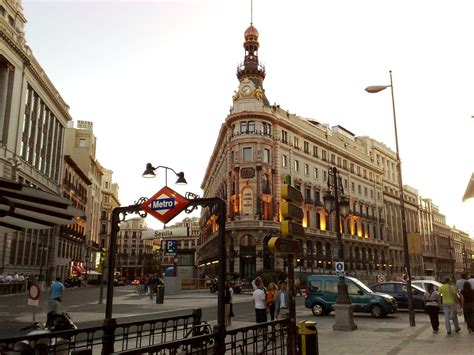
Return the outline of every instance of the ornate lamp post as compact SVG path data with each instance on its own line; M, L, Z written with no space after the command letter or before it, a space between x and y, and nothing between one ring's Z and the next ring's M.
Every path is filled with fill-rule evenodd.
M348 214L349 204L348 200L344 195L343 187L341 178L336 167L329 168L328 181L328 189L323 199L326 210L330 212L335 212L335 228L337 237L338 251L338 260L344 263L344 249L341 230L341 216L344 217ZM351 331L357 329L357 325L355 325L353 317L353 311L354 307L351 302L348 292L348 288L343 275L339 276L337 299L334 307L336 314L336 323L333 327L333 330L347 330Z
M170 170L179 178L176 182L177 185L186 185L187 183L186 179L184 177L184 173L182 172L177 173L174 169L165 166L161 166L153 167L151 163L146 163L146 168L142 175L143 177L148 178L153 178L156 176L155 171L156 170L160 168L162 168L166 169L165 178L165 186L167 186L167 174L168 170Z
M365 89L368 93L377 93L390 87L391 91L392 105L396 150L396 154L399 189L399 194L401 217L402 227L405 270L407 277L407 290L408 298L409 320L410 326L415 326L415 314L413 306L413 299L411 283L411 275L410 260L408 246L408 242L406 220L404 201L403 184L401 166L401 161L399 153L399 149L396 117L394 95L392 76L392 71L389 71L390 77L390 85L386 85L370 86Z

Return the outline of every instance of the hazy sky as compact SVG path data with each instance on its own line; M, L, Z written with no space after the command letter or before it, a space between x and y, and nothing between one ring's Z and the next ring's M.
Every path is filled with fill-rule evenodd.
M303 117L334 125L341 125L359 136L369 135L395 149L390 90L369 95L363 90L368 85L389 84L389 69L393 73L399 140L404 183L418 189L421 196L431 198L447 217L447 223L474 234L474 202L461 200L474 167L472 140L474 129L474 50L472 45L474 1L336 0L332 1L300 0L254 0L254 24L260 34L259 58L266 65L267 75L264 84L269 101ZM121 205L133 204L140 196L150 197L164 185L164 169L159 169L157 179L145 180L141 176L147 162L185 172L188 186L176 186L174 173L168 173L168 186L183 194L188 190L202 195L200 186L221 125L229 112L233 93L237 88L236 65L244 59L243 34L250 21L250 0L191 1L46 1L22 0L27 22L27 43L69 106L73 119L93 121L98 142L97 157L102 165L113 170L115 180L120 186ZM153 227L161 227L161 223L148 216L147 222Z

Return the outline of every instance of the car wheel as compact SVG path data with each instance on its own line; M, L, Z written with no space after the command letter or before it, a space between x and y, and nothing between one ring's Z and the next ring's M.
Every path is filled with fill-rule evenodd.
M312 312L314 316L320 316L325 315L325 312L323 306L320 304L317 303L312 306Z
M383 318L385 315L384 309L380 305L376 304L371 307L371 314L373 318Z

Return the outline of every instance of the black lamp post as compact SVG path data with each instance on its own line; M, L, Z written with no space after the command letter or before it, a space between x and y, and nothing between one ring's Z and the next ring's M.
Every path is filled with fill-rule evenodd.
M341 216L344 217L348 215L349 203L347 197L344 196L342 181L336 166L329 169L328 180L327 182L328 189L323 198L325 207L328 212L335 212L335 229L337 237L338 251L338 259L340 262L344 262L344 253L341 229ZM333 326L333 330L348 330L350 331L358 329L353 320L353 311L354 307L351 302L348 292L348 288L343 275L339 276L337 299L334 306L336 314L336 324Z
M186 179L184 177L184 173L182 172L177 173L174 169L165 166L161 166L153 167L151 163L146 163L146 168L142 175L143 177L148 178L153 178L156 176L155 171L156 170L160 168L162 168L166 169L165 180L165 186L167 186L167 174L168 170L170 170L179 178L176 182L177 185L186 185L187 183Z
M338 253L338 261L344 262L344 253L341 229L341 217L343 218L347 216L349 205L348 199L344 195L343 188L341 182L341 178L336 167L329 168L329 171L327 185L328 185L328 189L326 193L323 197L324 204L327 211L331 212L335 212L336 217L335 222L335 229L337 237ZM351 303L348 293L347 285L345 282L344 276L341 275L339 278L337 299L335 303L347 304L351 304Z

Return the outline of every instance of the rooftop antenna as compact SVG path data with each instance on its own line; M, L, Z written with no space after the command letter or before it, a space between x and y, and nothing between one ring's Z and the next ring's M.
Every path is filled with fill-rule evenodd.
M253 0L251 0L251 20L250 24L253 25Z

